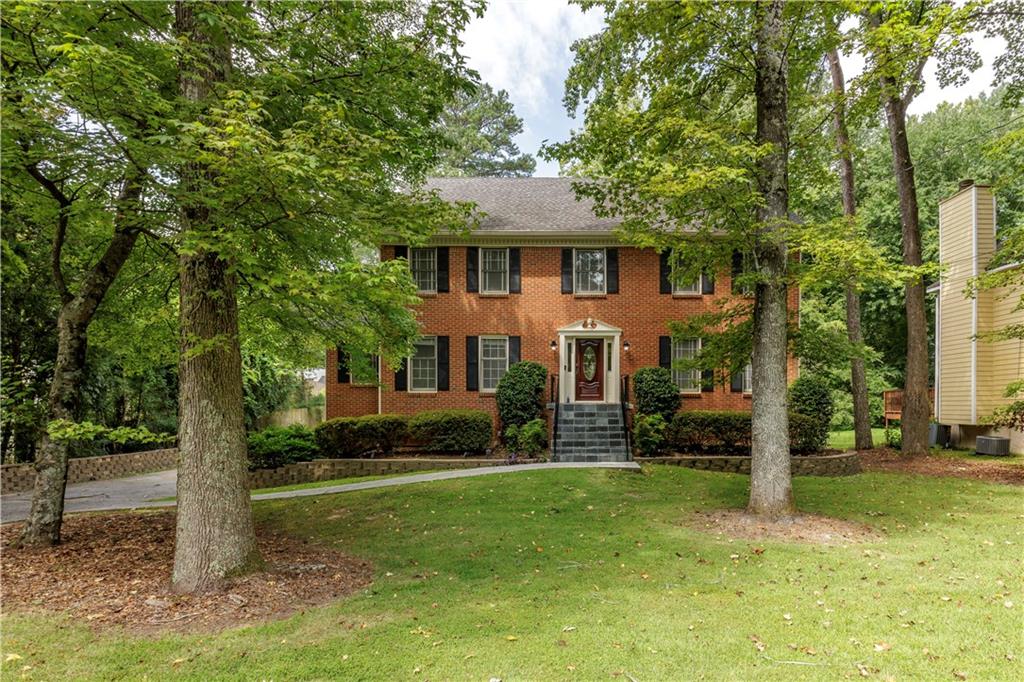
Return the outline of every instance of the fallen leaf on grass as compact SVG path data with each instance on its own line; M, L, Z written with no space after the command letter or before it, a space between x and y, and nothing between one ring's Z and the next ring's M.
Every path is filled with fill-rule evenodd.
M507 641L517 641L518 639L518 637L513 635L509 635L505 637Z
M874 650L877 652L882 652L890 650L893 646L891 644L884 642L879 642L874 645Z

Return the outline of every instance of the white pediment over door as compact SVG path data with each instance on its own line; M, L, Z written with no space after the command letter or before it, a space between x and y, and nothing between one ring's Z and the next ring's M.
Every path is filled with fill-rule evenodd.
M579 320L559 329L558 334L563 335L620 335L622 331L621 329L592 318L588 318Z

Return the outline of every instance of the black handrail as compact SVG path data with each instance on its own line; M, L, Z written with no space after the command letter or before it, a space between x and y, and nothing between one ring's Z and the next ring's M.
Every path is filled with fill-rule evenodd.
M631 430L628 421L628 412L630 375L623 375L621 381L622 386L621 391L620 402L627 454L627 459L632 461L631 434Z
M550 383L551 387L550 391L553 404L554 403L551 445L550 449L551 453L551 460L556 462L556 452L558 429L559 401L558 390L558 375L552 374Z

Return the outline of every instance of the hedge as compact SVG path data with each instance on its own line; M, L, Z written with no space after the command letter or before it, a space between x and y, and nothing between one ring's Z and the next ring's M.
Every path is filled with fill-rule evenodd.
M408 421L409 438L428 452L478 453L491 446L493 438L493 427L492 418L489 413L478 410L441 410L417 413Z
M248 467L251 470L280 467L291 463L314 460L320 454L313 432L299 424L287 427L278 427L272 426L247 435Z
M634 373L633 382L636 410L638 414L649 415L661 415L666 421L671 419L678 409L681 401L679 389L672 379L671 370L661 367L644 367L639 369Z
M749 454L751 447L751 414L747 412L721 411L685 411L676 414L666 430L665 439L669 449L680 452L719 454ZM827 440L827 433L822 434L818 420L800 414L790 413L789 418L790 450L792 454L810 454L823 450Z
M381 414L358 417L346 417L331 419L320 424L315 430L316 442L323 457L332 458L353 458L368 454L387 454L403 443L408 431L408 416L395 414Z
M500 420L503 427L522 426L543 416L545 382L547 381L547 369L538 363L529 361L512 364L499 381L496 391L496 401Z

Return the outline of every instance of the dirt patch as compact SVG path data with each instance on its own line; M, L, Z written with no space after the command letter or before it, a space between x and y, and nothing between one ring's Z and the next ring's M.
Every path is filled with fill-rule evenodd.
M896 450L884 448L859 452L862 469L866 471L880 471L972 479L981 481L1017 485L1024 485L1024 466L1009 464L993 461L931 455L907 456Z
M257 530L259 548L267 566L267 571L233 579L221 591L196 596L171 594L168 589L173 562L175 518L173 512L109 514L65 517L62 545L52 548L11 548L6 545L21 530L21 523L1 527L3 584L0 599L4 612L15 610L63 612L99 628L122 626L136 632L191 631L212 631L284 617L309 607L320 605L363 588L372 581L372 566L367 562L261 528Z
M802 514L775 520L766 519L751 515L742 510L717 510L695 513L692 526L703 531L729 537L753 540L774 540L824 545L843 546L878 540L880 536L871 528L863 524L822 516Z

